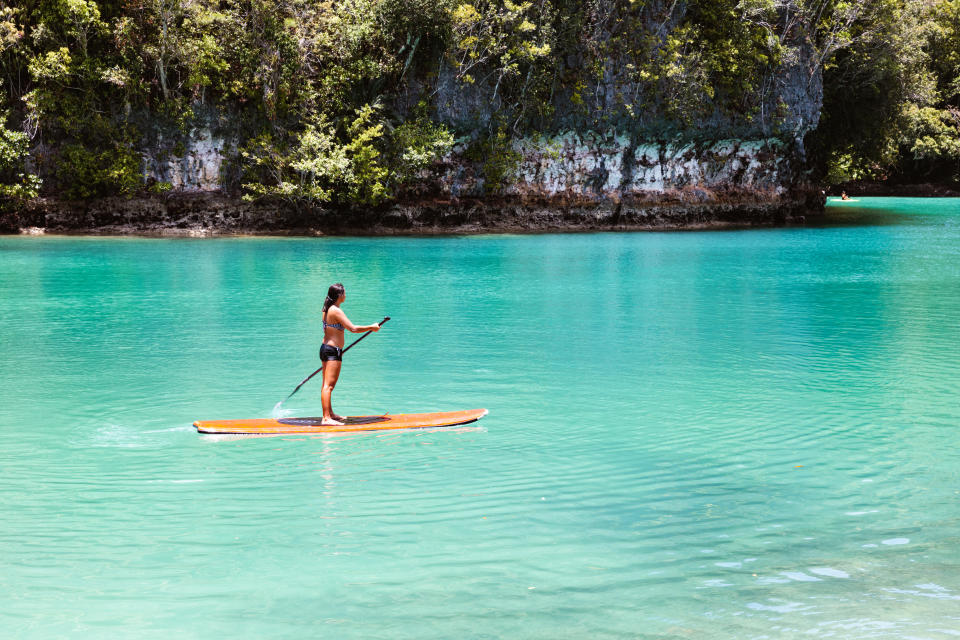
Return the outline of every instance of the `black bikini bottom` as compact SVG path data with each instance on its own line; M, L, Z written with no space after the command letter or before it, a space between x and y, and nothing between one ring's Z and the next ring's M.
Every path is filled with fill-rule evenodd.
M321 361L342 361L342 349L332 345L324 344L321 347L319 354Z

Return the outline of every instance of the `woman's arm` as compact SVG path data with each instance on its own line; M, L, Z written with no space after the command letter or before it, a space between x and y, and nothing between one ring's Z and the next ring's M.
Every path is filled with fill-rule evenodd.
M344 327L347 330L353 333L363 333L369 331L378 331L381 325L377 324L360 326L355 325L349 320L344 312L338 308L334 310L335 320L340 322ZM330 315L330 311L328 311L328 316Z

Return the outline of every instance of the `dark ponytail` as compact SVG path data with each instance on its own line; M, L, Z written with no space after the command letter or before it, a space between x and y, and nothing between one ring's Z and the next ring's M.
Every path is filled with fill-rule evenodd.
M328 290L328 293L323 306L323 313L326 313L337 301L345 292L344 286L340 283L337 283L330 286Z

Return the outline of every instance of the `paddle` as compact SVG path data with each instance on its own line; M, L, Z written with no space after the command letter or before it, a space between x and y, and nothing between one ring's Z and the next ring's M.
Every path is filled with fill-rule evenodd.
M323 370L323 366L320 367L308 376L300 383L297 386L282 402L277 405L278 406L290 398L307 382L318 373ZM354 346L374 331L367 331L359 338L343 349L341 353L344 353ZM388 315L377 325L383 327L381 326L391 318Z

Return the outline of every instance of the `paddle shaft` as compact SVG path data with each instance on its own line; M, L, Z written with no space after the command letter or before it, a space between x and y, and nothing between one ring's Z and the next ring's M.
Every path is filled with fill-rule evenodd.
M345 353L347 351L373 332L374 331L367 331L359 338L343 349L341 353ZM391 319L387 315L378 325L380 328L387 321Z
M308 376L300 383L297 386L287 397L284 402L291 397L307 382L318 373L323 370L323 365ZM341 354L347 351L373 332L372 330L366 332L359 338L346 347L341 352ZM387 315L377 326L381 326L391 318Z

